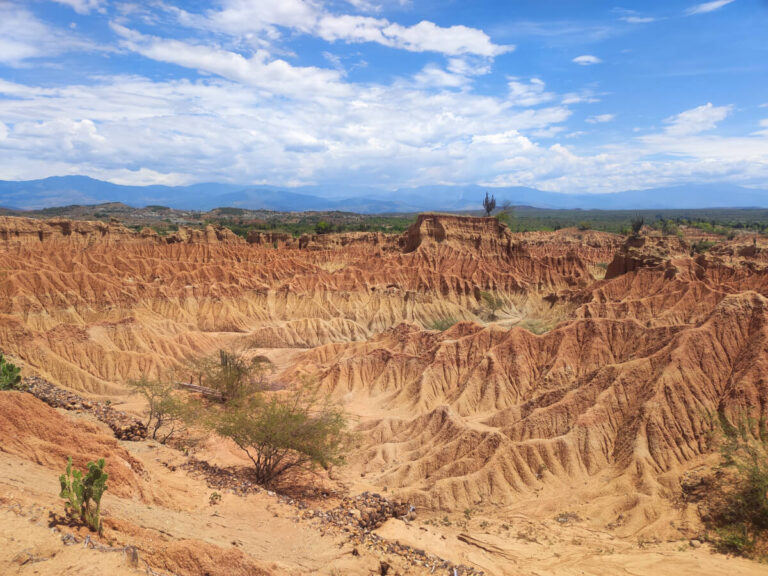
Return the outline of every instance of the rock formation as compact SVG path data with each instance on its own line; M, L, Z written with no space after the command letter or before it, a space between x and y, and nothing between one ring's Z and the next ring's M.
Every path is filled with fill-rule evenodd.
M278 358L273 385L289 386L303 376L313 378L351 411L360 440L344 475L435 512L480 508L511 510L520 502L562 502L562 493L598 526L613 526L618 535L682 534L697 522L693 509L674 507L682 475L712 458L711 433L718 417L768 419L768 251L758 242L724 241L706 254L693 254L680 239L643 236L627 239L595 231L513 234L495 219L423 214L405 234L288 235L253 231L246 242L223 229L183 230L165 237L112 224L0 218L0 347L31 372L85 395L121 396L126 379L158 376L220 348L237 348ZM32 447L11 447L15 455ZM14 395L13 410L23 409Z

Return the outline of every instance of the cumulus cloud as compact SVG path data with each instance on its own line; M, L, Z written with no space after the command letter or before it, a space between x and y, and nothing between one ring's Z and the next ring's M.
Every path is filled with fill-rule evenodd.
M724 120L731 112L733 106L714 106L711 102L693 109L688 110L664 120L668 125L665 130L667 134L678 136L697 134L709 130L714 129L720 121Z
M545 91L545 83L541 80L537 78L533 78L527 83L514 78L508 82L509 92L509 99L512 104L516 106L528 107L537 106L555 99L555 94Z
M281 185L356 182L387 188L445 183L533 186L548 190L606 192L696 179L737 178L743 182L768 182L768 127L764 121L750 137L720 137L713 129L733 110L728 106L705 105L668 118L662 131L600 147L600 133L613 114L589 115L590 133L574 132L571 107L599 100L588 88L560 95L540 77L504 77L501 90L489 91L481 76L491 73L495 56L510 47L496 46L483 31L464 27L441 27L431 23L404 26L382 18L334 13L320 0L260 0L256 2L224 0L219 10L192 14L166 6L158 21L128 15L111 25L126 59L139 56L175 66L170 74L148 77L104 73L95 77L74 73L67 84L0 81L0 179L31 179L50 175L82 173L116 182L137 184L224 181ZM300 65L283 40L303 33L330 41L348 43L371 42L429 56L408 56L417 71L384 80L359 80L342 66L353 57L325 57L330 64ZM18 66L62 47L40 46L48 33L72 41L16 5L15 13L24 16L11 25L0 16L0 42L20 42L14 57L0 49L0 57ZM174 16L173 34L156 22ZM194 41L176 36L192 29ZM575 144L589 143L588 153Z
M566 108L515 109L507 100L460 91L426 90L407 82L387 86L363 85L344 94L269 98L243 81L213 77L192 82L187 80L159 82L137 77L112 77L96 85L43 89L7 82L0 84L0 117L11 125L0 159L0 172L6 177L32 177L71 172L74 165L87 175L132 178L143 168L159 174L186 174L190 180L261 181L276 184L323 182L352 178L385 186L448 181L458 173L469 182L479 180L488 169L488 162L509 152L510 140L500 140L492 135L508 133L542 130L566 120L570 113ZM531 148L521 139L520 150Z
M287 28L301 33L313 35L330 42L342 41L348 43L376 43L389 47L415 52L436 52L451 56L470 54L491 58L513 50L514 46L503 46L494 44L486 33L481 30L461 25L442 27L430 21L423 21L411 26L406 26L381 18L351 14L339 14L328 11L320 1L298 0L261 0L257 2L246 0L226 0L220 10L211 10L202 15L183 12L182 21L199 26L241 36L257 33L262 33L273 40L280 36L279 28Z
M447 87L457 88L465 86L470 82L466 76L448 71L433 63L425 66L420 72L415 75L414 79L416 83L424 87L439 88L449 88Z
M214 74L263 89L269 93L289 95L296 97L313 97L319 94L331 95L349 92L348 87L340 82L341 78L339 71L314 67L296 67L281 59L271 59L268 53L262 50L249 57L213 46L192 44L177 40L161 38L145 35L113 22L112 27L122 39L123 46L148 58Z
M580 65L585 66L593 65L601 63L602 61L601 59L593 55L582 55L573 59L573 62Z
M686 10L686 15L694 15L712 12L717 10L725 6L734 2L736 0L716 0L712 1L695 5Z

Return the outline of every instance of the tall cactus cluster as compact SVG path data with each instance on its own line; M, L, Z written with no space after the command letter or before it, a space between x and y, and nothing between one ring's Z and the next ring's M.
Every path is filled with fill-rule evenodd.
M59 477L61 488L60 497L66 500L65 505L68 513L79 518L91 529L101 534L102 526L100 515L100 506L102 495L107 489L108 474L104 471L105 459L100 459L95 463L90 461L87 465L88 470L84 477L81 471L73 468L71 456L67 462L66 473Z

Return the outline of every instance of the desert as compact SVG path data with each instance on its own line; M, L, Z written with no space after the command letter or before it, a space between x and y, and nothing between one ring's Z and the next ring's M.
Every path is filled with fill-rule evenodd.
M707 539L700 492L719 464L713 416L762 422L766 415L766 250L760 237L743 235L697 255L689 249L693 240L645 229L628 237L589 230L513 233L495 218L423 213L404 234L363 233L308 235L282 245L212 227L162 236L112 223L0 218L1 334L3 354L21 367L28 392L0 392L3 440L0 450L5 570L20 574L111 573L203 574L359 573L552 574L607 573L758 574L765 570L759 563L718 553ZM249 481L249 462L233 444L210 433L190 451L180 442L161 444L142 429L146 407L126 383L180 372L188 360L227 348L269 359L268 392L275 394L308 377L345 409L356 438L343 466L314 471L266 488ZM57 479L70 455L81 468L90 460L106 457L110 474L101 536L63 522Z

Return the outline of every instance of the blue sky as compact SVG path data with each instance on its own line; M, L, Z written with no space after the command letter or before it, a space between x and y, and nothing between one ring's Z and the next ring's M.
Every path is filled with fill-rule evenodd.
M0 180L30 179L77 173L125 184L181 184L210 181L258 184L397 188L436 184L533 187L560 192L609 192L691 182L727 182L768 189L768 0L748 0L615 2L556 0L222 0L218 1L0 0Z

